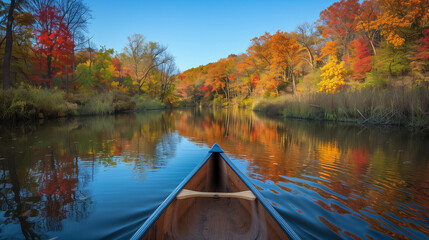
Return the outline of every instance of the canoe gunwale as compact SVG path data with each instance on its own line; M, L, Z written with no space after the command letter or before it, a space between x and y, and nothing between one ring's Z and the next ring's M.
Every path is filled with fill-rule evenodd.
M274 219L286 233L291 239L295 240L299 240L301 239L290 226L290 225L285 222L285 221L279 214L265 198L248 179L232 162L224 152L221 152L220 155L229 166L235 173L253 193L256 197L257 200L261 203Z
M214 153L210 152L205 156L205 157L190 174L189 173L186 177L173 191L160 205L144 223L135 233L131 238L131 240L138 240L142 238L144 234L161 215L164 211L171 203L176 197L183 188L192 178L202 167L208 160L212 155Z
M185 178L173 191L160 205L144 223L134 234L131 238L131 240L138 240L142 238L145 233L157 220L161 215L169 206L184 187L203 166L212 156L214 154L219 154L228 165L240 179L249 189L259 201L266 210L272 217L276 222L292 240L301 240L301 239L264 197L249 180L232 162L216 142L204 158Z

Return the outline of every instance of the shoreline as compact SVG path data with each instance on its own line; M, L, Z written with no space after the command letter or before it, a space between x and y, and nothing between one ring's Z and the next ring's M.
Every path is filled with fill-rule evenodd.
M287 96L271 99L263 99L256 103L253 109L254 111L277 117L337 122L348 122L363 125L373 125L402 126L418 130L425 131L429 131L429 90L412 88L406 89L400 88L396 88L388 91L382 91L372 90L341 92L334 94L316 93L305 95Z

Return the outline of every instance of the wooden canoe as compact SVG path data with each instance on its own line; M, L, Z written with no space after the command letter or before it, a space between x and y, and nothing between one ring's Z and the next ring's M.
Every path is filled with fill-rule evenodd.
M182 182L155 211L139 229L131 239L135 240L140 239L217 239L301 239L275 210L246 177L231 161L216 142L205 158Z

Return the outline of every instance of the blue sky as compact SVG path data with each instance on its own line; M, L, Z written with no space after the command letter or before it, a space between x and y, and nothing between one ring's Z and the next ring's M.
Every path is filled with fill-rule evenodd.
M148 41L155 41L167 46L169 52L175 57L176 63L181 71L216 61L231 54L237 54L244 53L249 46L252 38L262 35L266 32L274 33L278 30L285 31L293 31L297 25L306 21L311 23L317 20L320 12L336 1L326 0L277 1L272 0L262 1L254 1L250 0L244 1L162 1L130 0L119 1L115 0L86 0L92 12L93 18L89 25L89 35L93 36L93 42L98 46L102 45L120 52L127 43L127 36L137 33L143 34Z

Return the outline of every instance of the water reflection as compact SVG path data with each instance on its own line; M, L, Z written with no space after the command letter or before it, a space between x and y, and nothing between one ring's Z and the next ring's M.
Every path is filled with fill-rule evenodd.
M77 221L86 217L92 207L92 202L84 198L87 194L85 190L78 191L78 188L84 188L88 173L79 168L79 161L76 155L58 151L58 145L52 144L49 148L43 149L39 147L29 147L30 151L20 151L8 150L2 147L1 152L7 154L3 159L0 173L1 193L0 201L2 214L4 218L2 222L2 229L7 231L11 224L19 224L23 235L28 239L35 239L46 238L44 233L50 231L61 231L63 227L61 222L65 219L73 219ZM17 139L13 142L17 147L25 143L29 143L28 139ZM9 146L10 149L15 149L15 146Z
M429 238L429 155L425 149L429 144L427 136L418 133L412 134L404 129L377 127L367 127L343 124L313 122L290 120L283 121L268 119L250 112L230 111L202 113L183 113L178 125L180 135L191 137L195 140L208 143L216 141L235 158L242 162L248 175L253 179L255 184L304 238L351 238L358 239L375 238L416 239Z
M174 156L177 139L172 136L174 118L163 112L153 112L149 114L86 118L63 121L48 121L41 125L22 125L13 129L7 124L1 126L0 145L0 204L1 208L0 237L5 238L16 237L18 228L25 239L44 239L48 238L47 232L63 232L63 223L83 221L90 215L97 203L93 201L90 184L94 179L95 169L116 167L120 163L131 163L133 171L140 179L144 177L145 172L165 166L168 158Z
M55 237L81 239L128 238L202 158L213 143L217 141L233 160L251 179L256 186L304 239L420 239L429 238L429 157L425 148L429 145L428 136L398 128L368 127L342 124L270 119L249 111L235 110L195 110L158 111L103 117L92 117L58 121L48 121L41 124L10 126L2 124L0 128L0 238L46 239Z

